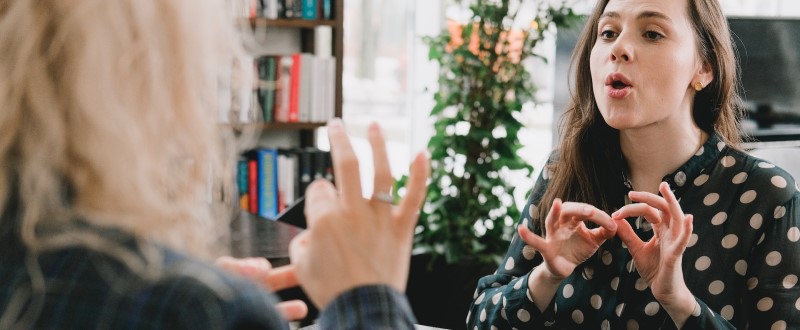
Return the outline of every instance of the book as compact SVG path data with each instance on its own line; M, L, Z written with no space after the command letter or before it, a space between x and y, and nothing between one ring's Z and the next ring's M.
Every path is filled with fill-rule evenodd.
M259 211L258 206L258 167L257 160L251 157L248 161L248 211L253 214L258 214Z
M332 4L332 0L321 0L322 2L322 18L328 20L333 18Z
M319 0L302 0L302 18L308 20L315 20L318 18L317 1Z
M292 96L291 87L292 83L291 74L293 63L293 56L283 56L278 59L279 67L277 74L278 88L274 113L274 121L279 122L289 122L289 116Z
M239 205L242 210L249 210L248 180L248 160L245 158L240 158L237 162L237 188L239 195Z
M304 195L306 190L309 185L313 180L314 176L313 154L314 150L313 148L307 148L300 151L299 153L298 160L298 187L300 195Z
M298 122L299 118L300 104L302 99L301 96L301 82L302 58L301 54L293 54L291 57L292 59L290 75L290 97L288 117L288 122Z
M273 218L279 213L278 176L278 154L277 149L271 148L259 149L257 152L257 158L259 166L258 177L258 215L264 217Z

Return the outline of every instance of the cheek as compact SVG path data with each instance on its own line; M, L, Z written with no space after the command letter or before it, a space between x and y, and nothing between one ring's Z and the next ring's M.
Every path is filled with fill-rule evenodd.
M601 83L603 79L602 75L600 71L602 66L601 55L602 52L595 47L592 50L590 54L590 70L592 81L595 86L599 83Z

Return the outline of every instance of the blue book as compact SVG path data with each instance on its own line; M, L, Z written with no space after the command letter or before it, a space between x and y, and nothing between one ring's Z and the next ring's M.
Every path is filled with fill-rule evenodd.
M295 0L298 1L302 1L302 18L309 20L315 20L318 18L317 9L317 0Z
M332 1L330 0L321 0L322 2L322 11L323 19L324 19L328 20L333 19L332 10Z
M277 215L279 211L278 196L278 150L273 148L268 149L260 149L257 151L258 173L258 211L260 216L265 218L274 219Z

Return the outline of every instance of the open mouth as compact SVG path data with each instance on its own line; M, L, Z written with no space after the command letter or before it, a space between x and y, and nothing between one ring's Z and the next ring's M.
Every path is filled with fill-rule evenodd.
M612 82L610 86L615 89L623 89L630 86L630 85L627 84L620 80L616 80Z
M632 85L628 77L621 73L615 72L607 76L605 81L606 85L614 89L619 90L627 88L632 86Z

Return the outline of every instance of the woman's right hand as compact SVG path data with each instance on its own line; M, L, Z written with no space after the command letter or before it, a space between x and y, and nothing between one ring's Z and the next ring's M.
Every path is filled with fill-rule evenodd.
M548 305L561 281L572 273L577 266L591 257L604 242L616 234L617 226L608 214L588 204L571 202L562 203L560 199L555 199L545 221L545 238L535 234L526 226L518 226L518 232L522 240L541 254L544 260L543 264L534 269L529 279L529 289L536 305L542 310ZM601 227L590 229L586 226L585 221L591 221Z
M615 235L617 228L616 224L607 213L588 204L571 202L562 203L560 199L555 199L545 221L546 238L544 238L531 232L526 226L519 226L518 230L521 238L542 255L546 269L554 279L562 280L571 274L576 266L582 263L595 253L601 244ZM588 229L584 221L592 221L601 227Z

